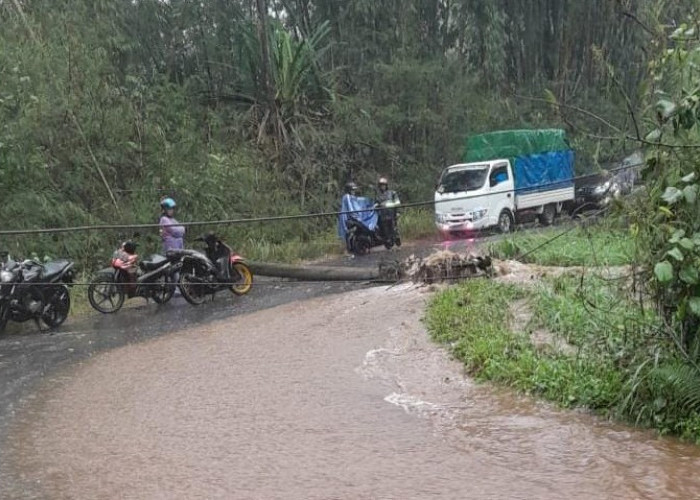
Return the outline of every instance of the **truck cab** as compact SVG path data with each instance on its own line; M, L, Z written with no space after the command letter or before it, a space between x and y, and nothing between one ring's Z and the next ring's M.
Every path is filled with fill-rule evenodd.
M436 187L435 200L435 218L437 227L444 236L452 234L496 227L502 232L510 232L517 220L524 220L532 213L545 225L550 225L562 210L563 205L574 200L574 179L573 175L574 155L564 130L558 129L531 130L527 129L488 132L467 137L462 163L444 168Z
M441 232L445 234L483 229L502 224L509 227L501 228L509 231L514 221L512 216L515 212L514 178L510 161L506 159L453 165L443 170L438 183L435 195L435 214L436 224Z

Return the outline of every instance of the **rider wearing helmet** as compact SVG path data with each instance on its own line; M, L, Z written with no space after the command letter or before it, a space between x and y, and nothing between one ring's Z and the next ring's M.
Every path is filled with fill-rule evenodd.
M161 238L163 243L163 248L164 252L171 250L184 249L184 243L185 227L179 224L174 217L174 213L176 206L175 200L169 197L161 199L160 204L162 211L159 221Z
M354 196L357 194L358 188L357 184L354 182L350 181L345 184L345 194L351 195Z
M400 200L397 193L389 188L388 178L382 176L378 179L377 186L378 190L376 200L376 204L385 209L392 209L392 214L395 222L394 227L394 239L397 246L401 246L401 241L399 237L397 219L398 221L398 214L397 209L400 205Z

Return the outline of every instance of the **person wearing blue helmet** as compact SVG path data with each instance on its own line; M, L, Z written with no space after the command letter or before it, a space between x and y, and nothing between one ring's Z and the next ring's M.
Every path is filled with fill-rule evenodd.
M176 206L176 202L170 197L162 198L160 204L162 211L159 221L161 238L162 240L164 253L170 250L178 250L184 248L185 227L179 224L177 220L174 218L174 214Z

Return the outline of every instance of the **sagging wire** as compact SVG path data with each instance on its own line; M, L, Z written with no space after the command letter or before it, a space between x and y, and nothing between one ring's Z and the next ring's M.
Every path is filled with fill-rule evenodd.
M366 212L372 209L361 209L363 210L322 212L306 214L267 216L247 218L200 221L181 222L173 225L189 227L221 225L233 225L283 221L340 216ZM147 224L124 224L64 227L32 229L0 230L0 236L17 236L41 234L51 234L71 232L97 231L102 230L123 230L167 227L171 225L161 225L157 223L149 223ZM562 180L538 185L537 190L544 187L559 186L571 182L596 176L597 174L587 174L567 180ZM400 204L399 209L419 208L441 203L434 200ZM483 193L478 195L455 197L445 201L453 201L472 200L492 196L494 193ZM643 166L644 162L608 169L608 174ZM521 188L512 190L516 193L529 190Z

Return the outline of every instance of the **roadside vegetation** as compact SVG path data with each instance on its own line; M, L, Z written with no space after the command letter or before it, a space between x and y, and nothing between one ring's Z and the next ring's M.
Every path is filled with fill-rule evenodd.
M222 219L322 212L337 209L343 184L352 178L370 195L379 174L388 176L404 202L431 200L435 181L442 167L460 160L466 134L506 128L566 126L575 119L577 128L569 127L580 174L620 158L635 145L595 138L587 132L603 134L606 128L597 120L549 103L565 97L568 104L592 108L609 119L625 119L627 105L616 84L633 94L643 70L645 33L625 17L625 12L645 20L654 15L656 0L646 0L621 7L607 0L553 2L537 0L527 9L509 2L412 0L405 2L236 0L202 2L146 0L115 2L111 0L25 0L0 3L0 221L3 229L102 224L156 223L160 196L170 195L177 199L181 221ZM253 258L292 260L333 250L334 218L216 228L227 241ZM100 266L129 231L98 232L4 238L0 246L18 255L38 254L73 258L87 271ZM156 230L141 232L142 250L158 250ZM401 228L408 239L412 221L407 210ZM616 75L601 69L603 56Z
M631 264L635 257L635 240L629 232L609 221L602 221L597 224L577 227L563 235L567 228L551 228L529 231L520 231L489 245L488 250L494 258L519 260L523 262L551 266L619 266Z
M533 289L487 280L472 280L442 293L430 304L426 318L427 327L435 340L446 345L457 359L463 361L469 374L478 380L494 382L527 394L544 398L566 408L582 407L606 417L617 418L629 423L651 427L663 433L672 433L700 443L700 390L683 385L683 361L670 338L664 334L659 316L652 309L639 307L625 282L592 274L583 277L573 274L547 279Z

